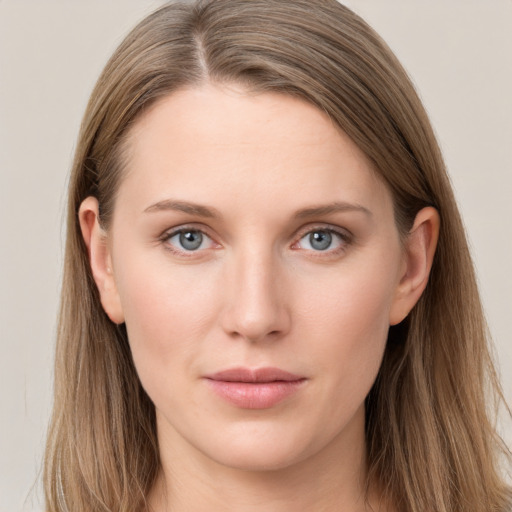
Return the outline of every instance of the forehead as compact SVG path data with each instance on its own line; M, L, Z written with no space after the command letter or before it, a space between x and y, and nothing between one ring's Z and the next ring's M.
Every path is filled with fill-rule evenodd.
M366 156L320 109L300 99L277 93L252 94L234 85L206 85L180 90L157 102L135 123L128 136L127 165L119 196L140 206L169 197L209 204L226 200L249 207L275 209L280 205L289 204L290 208L302 206L300 202L321 203L349 200L362 203L382 196L390 203L389 193Z

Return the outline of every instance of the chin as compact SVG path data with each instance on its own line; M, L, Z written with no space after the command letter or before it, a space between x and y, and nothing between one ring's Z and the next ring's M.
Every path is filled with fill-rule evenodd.
M261 446L239 446L235 444L230 446L229 450L226 450L219 454L215 453L210 454L210 458L214 459L218 463L228 468L251 472L256 472L277 471L289 468L307 458L307 454L294 450L286 449L289 447Z
M328 436L315 436L305 424L296 423L297 429L290 428L289 424L277 425L265 422L256 424L243 422L234 427L229 427L219 435L201 439L199 448L207 457L221 465L229 468L248 471L276 471L289 468L321 452L333 440Z

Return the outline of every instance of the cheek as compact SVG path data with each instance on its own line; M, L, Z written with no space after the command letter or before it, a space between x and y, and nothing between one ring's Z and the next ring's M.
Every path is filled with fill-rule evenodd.
M369 390L377 374L385 347L389 325L389 313L393 299L397 274L396 259L388 256L367 261L360 265L346 266L315 286L311 283L308 295L300 291L297 296L304 297L298 318L301 323L301 336L302 350L310 352L318 364L317 373L330 381L329 385L336 394L339 390L361 401Z
M151 262L132 253L130 257L123 260L117 279L130 344L135 364L142 381L155 378L159 375L158 368L170 370L174 367L189 367L207 335L216 316L216 302L214 297L217 286L215 272L184 266L171 266L164 258Z

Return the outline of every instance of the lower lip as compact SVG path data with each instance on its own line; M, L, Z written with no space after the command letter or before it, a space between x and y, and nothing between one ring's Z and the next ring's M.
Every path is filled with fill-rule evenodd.
M295 394L299 389L305 383L305 379L293 381L277 381L258 383L235 382L206 379L208 383L215 393L227 401L238 407L246 409L265 409L270 408L276 405Z

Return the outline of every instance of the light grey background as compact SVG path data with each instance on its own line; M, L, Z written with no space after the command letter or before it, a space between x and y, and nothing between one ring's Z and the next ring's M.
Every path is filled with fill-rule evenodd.
M51 406L51 374L60 271L62 260L64 202L66 182L81 116L93 84L109 55L134 23L163 2L135 0L0 0L0 347L0 512L43 511L41 495L37 485L29 496L40 467L46 426ZM409 71L425 103L441 143L468 230L485 305L508 400L512 399L512 98L512 0L353 0L345 2L368 20L387 41ZM504 433L512 439L509 426Z

